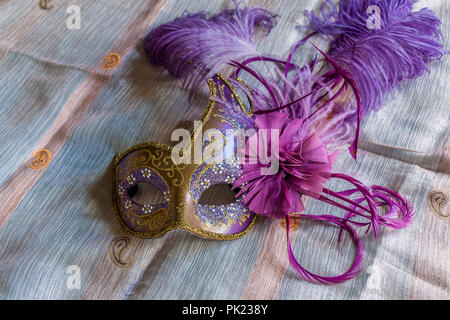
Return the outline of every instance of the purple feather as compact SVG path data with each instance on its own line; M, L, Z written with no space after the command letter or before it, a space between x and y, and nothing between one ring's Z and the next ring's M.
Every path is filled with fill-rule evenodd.
M330 284L343 282L348 280L357 276L362 269L362 265L364 258L364 248L361 240L357 232L352 226L359 227L367 227L367 232L372 228L375 236L379 233L380 225L396 229L406 228L414 220L414 211L407 201L398 193L384 187L376 186L366 187L359 181L349 176L342 174L332 174L332 179L337 179L349 182L354 188L338 192L337 193L324 187L322 196L315 198L321 201L347 211L344 218L331 215L312 215L298 214L294 217L330 222L341 227L341 231L338 241L340 241L343 231L347 231L351 236L356 248L356 253L354 261L348 271L338 276L332 277L328 277L320 276L309 271L302 267L295 257L290 242L290 216L286 215L287 246L290 263L299 275L302 278L313 283ZM357 216L368 221L359 222L351 219ZM332 199L333 197L350 205L348 206ZM383 214L378 210L385 207L387 213ZM356 198L352 200L352 196Z
M427 64L433 60L439 59L446 53L441 42L440 21L430 9L422 9L413 13L413 5L416 0L352 0L340 1L338 10L331 0L327 0L322 7L322 19L313 12L306 12L310 20L310 28L316 32L331 36L333 40L330 51L329 56L350 71L358 86L362 101L362 116L366 115L372 110L378 110L381 106L385 94L398 86L401 81L420 76L428 69ZM374 13L369 6L378 6L380 15L379 23L370 25ZM330 6L328 13L325 4Z
M149 33L145 39L144 46L148 58L153 65L165 67L174 78L183 80L185 89L191 89L202 83L206 79L221 71L224 66L232 60L238 60L251 56L258 55L254 41L255 29L258 26L265 30L268 35L276 24L276 15L263 8L257 7L251 8L245 7L240 9L240 4L235 1L236 8L231 10L225 10L218 14L210 17L204 12L192 14L187 13L171 22L162 25Z
M356 277L362 270L362 265L364 261L364 246L361 239L358 235L355 229L350 226L345 219L340 218L328 215L295 215L298 217L310 219L318 221L323 221L333 223L349 233L355 245L356 252L354 260L350 268L344 273L338 276L330 277L317 275L309 271L303 267L301 265L297 260L293 252L290 240L290 218L288 214L286 217L286 229L288 253L289 260L291 265L300 277L307 281L317 284L324 284L329 285L344 282Z
M352 101L343 102L342 92L345 92L346 86L342 79L336 79L333 72L330 81L314 72L315 62L301 68L289 62L266 56L259 56L247 60L241 63L235 62L231 65L236 67L236 77L243 71L250 73L263 87L262 91L255 87L250 88L238 81L232 81L234 86L241 88L251 100L255 115L264 114L272 114L278 111L289 114L291 119L302 119L306 120L303 127L303 131L308 132L314 130L320 138L331 149L339 148L355 139L355 132L357 128L357 103ZM249 64L259 61L266 61L276 63L273 73L275 77L265 76Z

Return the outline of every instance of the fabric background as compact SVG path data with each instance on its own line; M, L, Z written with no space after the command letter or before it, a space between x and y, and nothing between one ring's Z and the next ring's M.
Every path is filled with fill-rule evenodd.
M384 109L366 119L363 126L358 163L343 151L334 171L353 175L368 184L384 185L400 192L414 205L416 222L407 229L394 232L386 230L376 239L371 235L363 235L366 250L365 269L356 279L339 285L327 286L313 285L299 279L288 263L284 231L278 222L260 219L254 229L244 238L229 242L204 240L184 231L175 231L155 240L141 240L124 234L115 216L111 197L112 181L111 161L114 155L138 143L149 141L169 142L171 132L181 120L198 120L209 97L200 95L190 105L187 95L165 72L149 65L141 48L141 41L151 28L179 16L184 10L217 12L233 2L225 0L208 1L154 0L125 1L115 0L91 0L49 1L53 8L46 10L40 9L36 0L0 0L0 297L6 299L448 299L449 235L448 220L438 218L427 202L431 190L450 191L450 96L450 63L448 57L431 65L431 72L420 79L406 82L399 93L389 98ZM354 250L350 241L343 241L341 254L335 242L338 231L331 226L303 221L293 237L294 250L299 261L313 272L329 275L344 271L349 266ZM303 10L318 10L321 0L247 0L248 4L261 4L280 14L279 25L269 37L260 43L264 52L286 55L291 45L305 35L306 31L293 28L303 21ZM417 7L429 6L442 21L446 49L450 48L450 2L446 0L419 1ZM52 161L44 170L30 169L34 151L45 148L52 152ZM78 5L81 9L81 30L71 30L66 27L68 5ZM68 267L79 266L81 273L81 289L67 288ZM104 56L112 52L120 53L122 63L113 70L103 70ZM339 213L321 203L308 201L307 211L311 213ZM313 42L325 48L327 41L316 37ZM306 47L302 52L307 61L313 51ZM127 244L118 259L121 243ZM125 261L125 266L119 267L116 260Z

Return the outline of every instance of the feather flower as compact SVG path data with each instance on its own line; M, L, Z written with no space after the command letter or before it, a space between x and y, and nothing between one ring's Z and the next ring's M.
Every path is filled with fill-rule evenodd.
M337 154L329 154L325 145L316 134L302 134L303 119L289 120L289 114L278 112L269 115L261 115L256 118L255 122L257 130L275 130L279 135L278 143L271 140L272 135L264 139L258 139L258 149L264 142L266 150L278 150L279 167L275 174L265 174L263 169L268 167L259 161L251 161L255 154L251 149L255 150L255 146L251 146L252 138L248 139L246 149L246 161L242 164L243 174L234 182L234 189L242 187L237 196L245 194L244 199L249 208L257 214L275 218L284 218L288 213L304 211L304 207L300 195L301 194L317 197L322 193L324 183L331 177L333 164L336 159Z

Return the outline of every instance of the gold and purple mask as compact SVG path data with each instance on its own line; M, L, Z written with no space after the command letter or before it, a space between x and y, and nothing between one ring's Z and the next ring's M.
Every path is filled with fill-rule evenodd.
M221 240L232 240L245 235L253 225L256 216L245 205L242 197L235 198L234 202L222 205L203 204L199 201L203 193L212 186L222 184L231 185L241 174L241 168L237 160L237 141L232 141L232 160L216 162L206 160L199 164L175 164L172 155L173 147L153 142L137 145L126 151L115 156L113 168L114 189L113 196L119 219L124 228L135 236L143 238L153 238L158 237L173 229L184 229L206 238ZM245 107L234 88L219 74L208 81L210 89L210 100L201 120L203 130L194 130L189 146L192 150L197 137L209 129L219 130L225 138L227 130L246 130L253 127L250 111ZM141 184L149 184L164 195L164 201L156 204L140 204L133 200L132 195ZM205 149L212 141L204 137L201 148Z

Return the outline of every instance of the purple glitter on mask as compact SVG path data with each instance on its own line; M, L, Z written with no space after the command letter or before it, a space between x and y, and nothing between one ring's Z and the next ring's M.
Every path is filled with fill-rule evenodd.
M198 203L202 195L206 190L214 185L223 184L227 184L232 185L237 177L241 176L242 170L239 164L229 164L223 163L212 165L204 164L198 167L192 176L190 184L190 190L193 198L196 203L194 210L195 215L205 224L216 225L224 225L231 226L237 223L244 224L248 224L252 215L244 203L242 197L238 198L232 203L224 205L207 205Z

